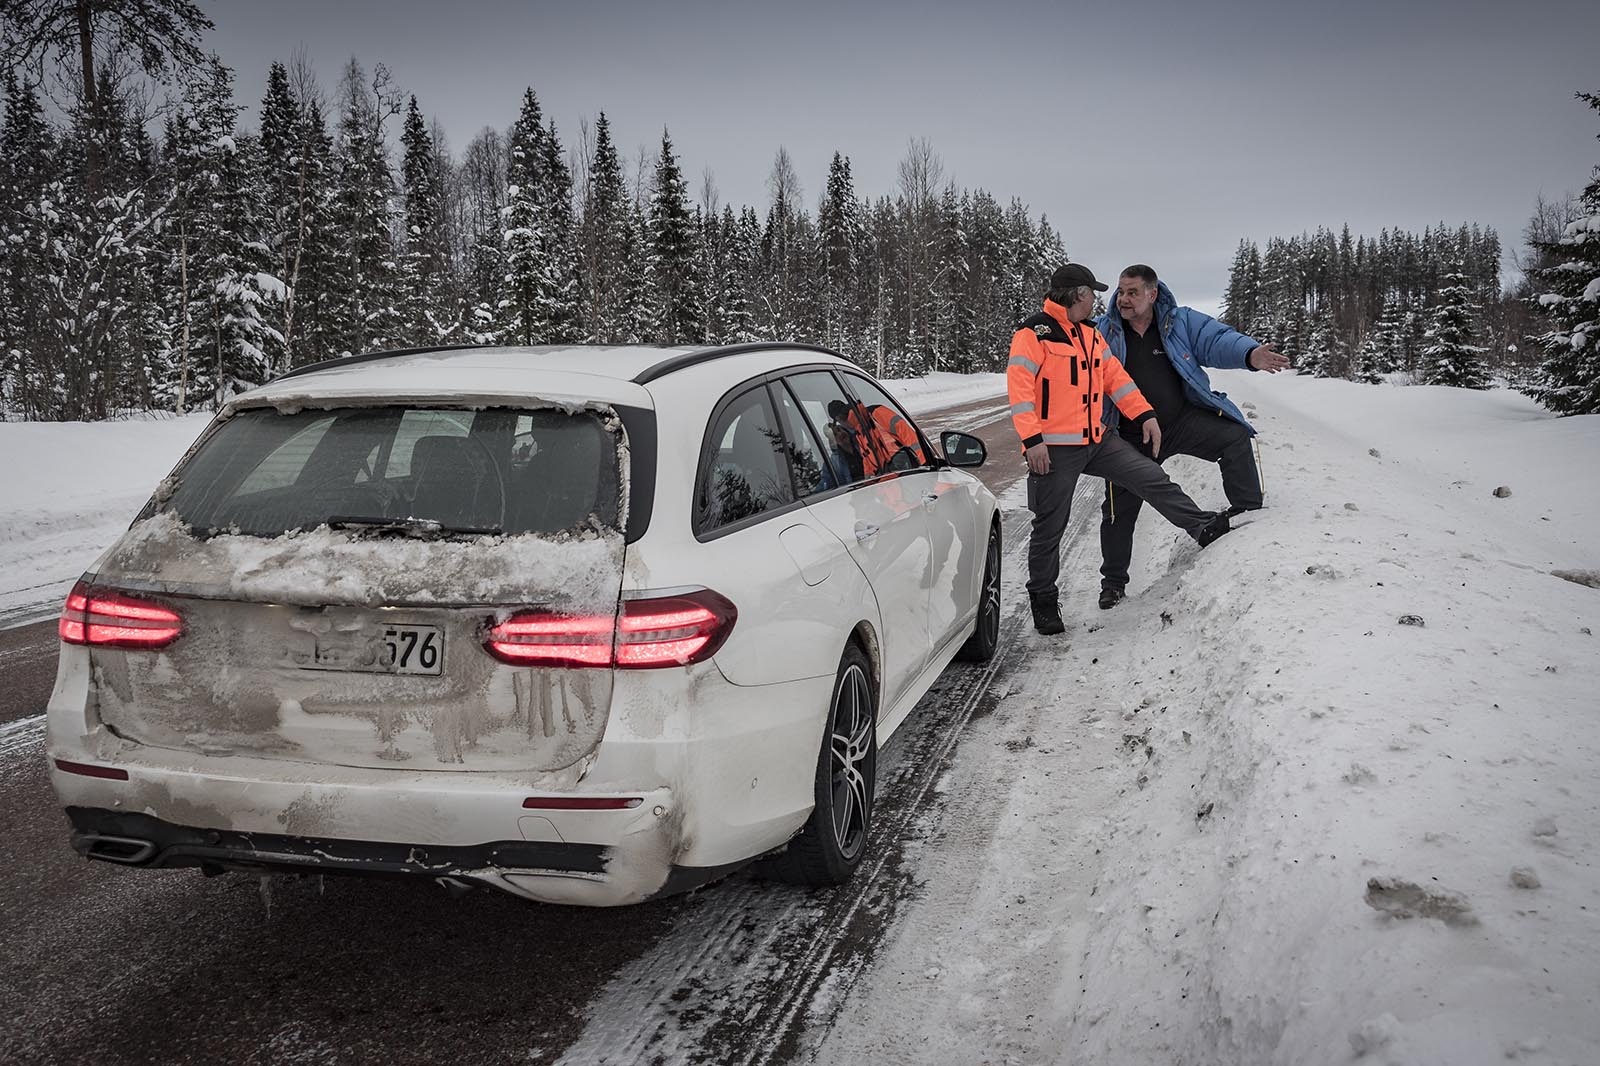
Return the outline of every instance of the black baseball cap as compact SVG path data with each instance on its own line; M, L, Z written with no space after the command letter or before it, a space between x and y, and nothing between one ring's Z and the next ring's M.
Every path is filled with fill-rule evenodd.
M1050 277L1050 290L1055 290L1079 286L1087 286L1096 291L1105 292L1109 286L1096 280L1091 271L1081 264L1069 263L1057 268Z

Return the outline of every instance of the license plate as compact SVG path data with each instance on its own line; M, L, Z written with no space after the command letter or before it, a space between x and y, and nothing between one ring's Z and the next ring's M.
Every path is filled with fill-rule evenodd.
M306 669L437 676L443 672L443 634L439 626L395 624L383 626L380 632L365 640L348 643L325 637L318 640L313 655L297 664Z

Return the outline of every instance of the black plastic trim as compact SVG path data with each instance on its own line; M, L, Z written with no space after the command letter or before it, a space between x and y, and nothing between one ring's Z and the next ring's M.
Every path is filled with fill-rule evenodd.
M668 358L647 368L632 379L633 383L643 385L664 376L699 364L731 356L766 351L798 351L813 352L837 357L849 362L843 355L831 349L805 343L753 342L699 350Z
M505 840L466 846L449 846L305 837L196 828L178 825L145 814L96 808L66 807L73 829L73 847L86 857L97 858L92 849L100 837L147 841L154 847L140 862L112 859L126 865L158 869L207 866L240 869L304 870L313 867L324 873L412 875L440 877L483 868L530 869L596 874L605 872L603 845Z
M628 513L625 534L625 544L637 543L647 531L652 515L657 476L658 438L656 412L651 409L617 405L613 408L622 422L627 436L630 460Z
M604 875L608 848L602 845L523 841L494 841L472 846L447 846L301 837L196 828L177 825L140 813L70 806L65 809L73 828L73 846L81 854L117 864L152 869L199 868L208 874L232 870L388 877L456 877L483 869ZM695 889L739 870L751 859L710 867L671 866L665 883L649 898L659 898ZM96 841L109 838L121 854L94 855ZM134 845L149 844L148 852Z

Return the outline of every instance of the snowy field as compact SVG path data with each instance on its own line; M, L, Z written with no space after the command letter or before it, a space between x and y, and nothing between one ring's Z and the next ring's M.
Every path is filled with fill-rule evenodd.
M996 680L1005 697L956 749L916 897L849 1000L817 1052L818 1061L952 1063L1600 1063L1600 607L1600 416L1553 419L1521 396L1232 373L1217 376L1260 428L1267 509L1202 554L1148 512L1141 523L1129 600L1110 613L1094 609L1099 557L1092 512L1100 482L1084 482L1063 569L1066 640L1025 636L1023 667ZM119 532L206 422L197 417L83 425L0 423L0 611L54 610L69 584ZM1004 392L1001 377L948 377L889 386L914 412ZM1215 470L1178 458L1168 468L1206 506L1222 504ZM1017 550L1007 555L1007 610L1022 610ZM1011 530L1027 522L1021 483L1002 501Z

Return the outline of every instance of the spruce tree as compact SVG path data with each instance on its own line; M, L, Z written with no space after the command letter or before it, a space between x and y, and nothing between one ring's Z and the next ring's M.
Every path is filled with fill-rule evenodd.
M1600 413L1600 166L1596 166L1577 203L1577 217L1566 226L1559 240L1538 245L1538 251L1548 254L1550 265L1534 272L1540 292L1536 299L1548 319L1549 329L1538 338L1544 358L1528 391L1542 404L1561 415ZM1600 112L1600 94L1580 93L1576 97Z
M833 155L819 218L819 233L822 251L821 297L823 328L823 344L836 350L845 348L852 333L851 310L856 301L859 284L857 274L859 249L862 234L859 207L855 196L849 160L836 151Z
M653 307L658 344L673 345L699 343L703 338L703 305L696 269L695 227L687 203L685 183L668 133L664 130L655 172L648 217L648 256L646 282Z
M548 343L551 281L547 251L545 178L544 169L547 159L542 113L533 89L527 88L508 140L506 202L501 242L504 259L503 289L497 309L498 335L502 343L525 345Z
M1483 359L1484 348L1472 344L1475 334L1476 294L1465 276L1457 270L1444 275L1426 337L1427 344L1423 351L1424 368L1423 379L1425 384L1450 386L1485 390L1490 384L1487 368Z
M577 244L578 234L572 199L572 178L553 122L548 125L543 141L544 159L542 169L542 210L544 222L545 300L546 342L554 344L577 343L582 337L581 293Z
M342 100L337 142L335 191L329 208L328 337L336 354L355 353L392 345L400 333L397 292L397 256L392 237L391 202L395 191L382 125L393 104L368 87L363 69L353 58L346 68L341 87Z
M413 95L410 99L401 139L403 152L402 182L405 204L405 228L400 266L401 327L404 343L422 346L440 341L449 331L445 299L448 264L448 251L443 227L444 193L440 162L434 141Z
M585 338L592 343L615 343L626 335L625 321L629 303L640 299L643 293L626 291L623 278L627 267L624 256L628 209L627 192L618 155L611 137L609 120L602 111L597 120L580 231L582 274L584 285L583 316L586 327Z

